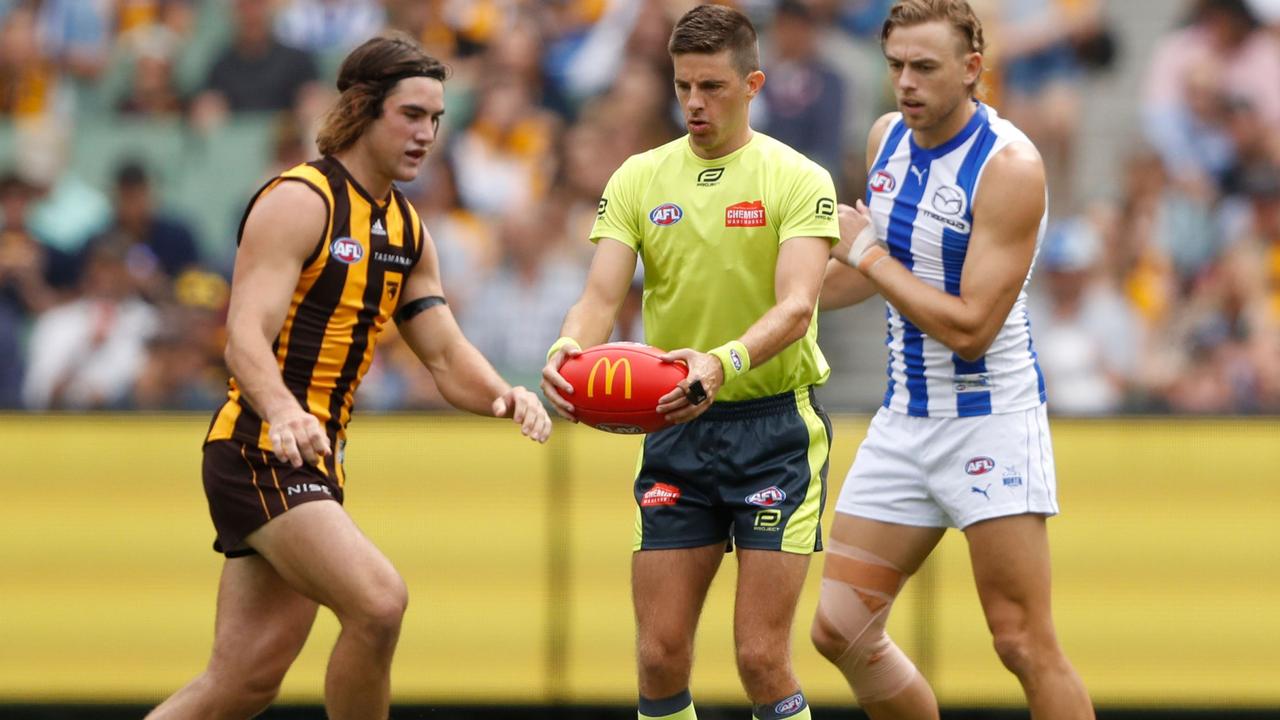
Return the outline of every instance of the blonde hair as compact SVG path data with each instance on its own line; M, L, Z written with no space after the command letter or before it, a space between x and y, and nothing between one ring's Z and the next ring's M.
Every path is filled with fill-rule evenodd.
M964 52L983 54L986 48L981 21L966 0L899 0L890 10L881 30L881 43L883 48L893 30L899 27L912 26L934 21L942 21L958 31L963 39ZM969 86L970 95L976 94L981 77Z

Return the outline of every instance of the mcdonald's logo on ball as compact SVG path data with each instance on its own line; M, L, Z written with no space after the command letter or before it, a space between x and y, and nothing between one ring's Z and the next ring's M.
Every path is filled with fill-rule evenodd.
M687 377L687 368L683 363L662 361L663 350L639 343L610 343L585 349L580 355L566 359L559 372L574 388L574 393L566 398L574 405L576 417L585 424L609 432L627 434L640 434L658 430L668 425L666 420L656 409L660 398L674 389L679 382Z

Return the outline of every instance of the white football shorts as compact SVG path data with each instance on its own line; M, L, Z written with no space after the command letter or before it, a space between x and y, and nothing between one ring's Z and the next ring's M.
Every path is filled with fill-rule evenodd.
M1054 466L1046 408L1043 403L1026 411L961 418L914 417L883 408L876 413L844 482L836 506L837 512L893 523L927 527L965 527L981 520L1029 513L1055 516L1058 512Z

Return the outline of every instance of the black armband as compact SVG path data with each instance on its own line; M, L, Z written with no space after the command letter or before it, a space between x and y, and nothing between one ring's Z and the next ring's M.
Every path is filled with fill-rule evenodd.
M394 316L394 320L398 325L406 322L422 312L438 305L443 305L447 304L445 298L441 296L426 296L409 301L403 304L396 312Z

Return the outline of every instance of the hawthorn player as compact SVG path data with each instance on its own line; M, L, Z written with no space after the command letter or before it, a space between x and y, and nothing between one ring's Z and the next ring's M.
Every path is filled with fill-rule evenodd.
M341 505L345 488L342 454L355 391L369 365L379 331L392 318L452 404L478 414L514 418L525 435L542 443L550 433L550 420L533 392L509 386L462 335L444 300L432 238L392 181L413 180L436 138L443 107L445 67L405 35L366 41L345 59L338 75L339 98L318 136L322 159L300 165L269 182L251 201L241 228L228 319L227 363L233 375L227 401L216 414L204 445L204 485L217 535L214 548L226 555L219 587L213 653L206 670L154 710L149 718L249 718L268 707L309 633L320 604L332 609L343 627L330 658L324 689L327 717L338 720L388 717L390 668L408 595L403 581L390 562L357 527Z

